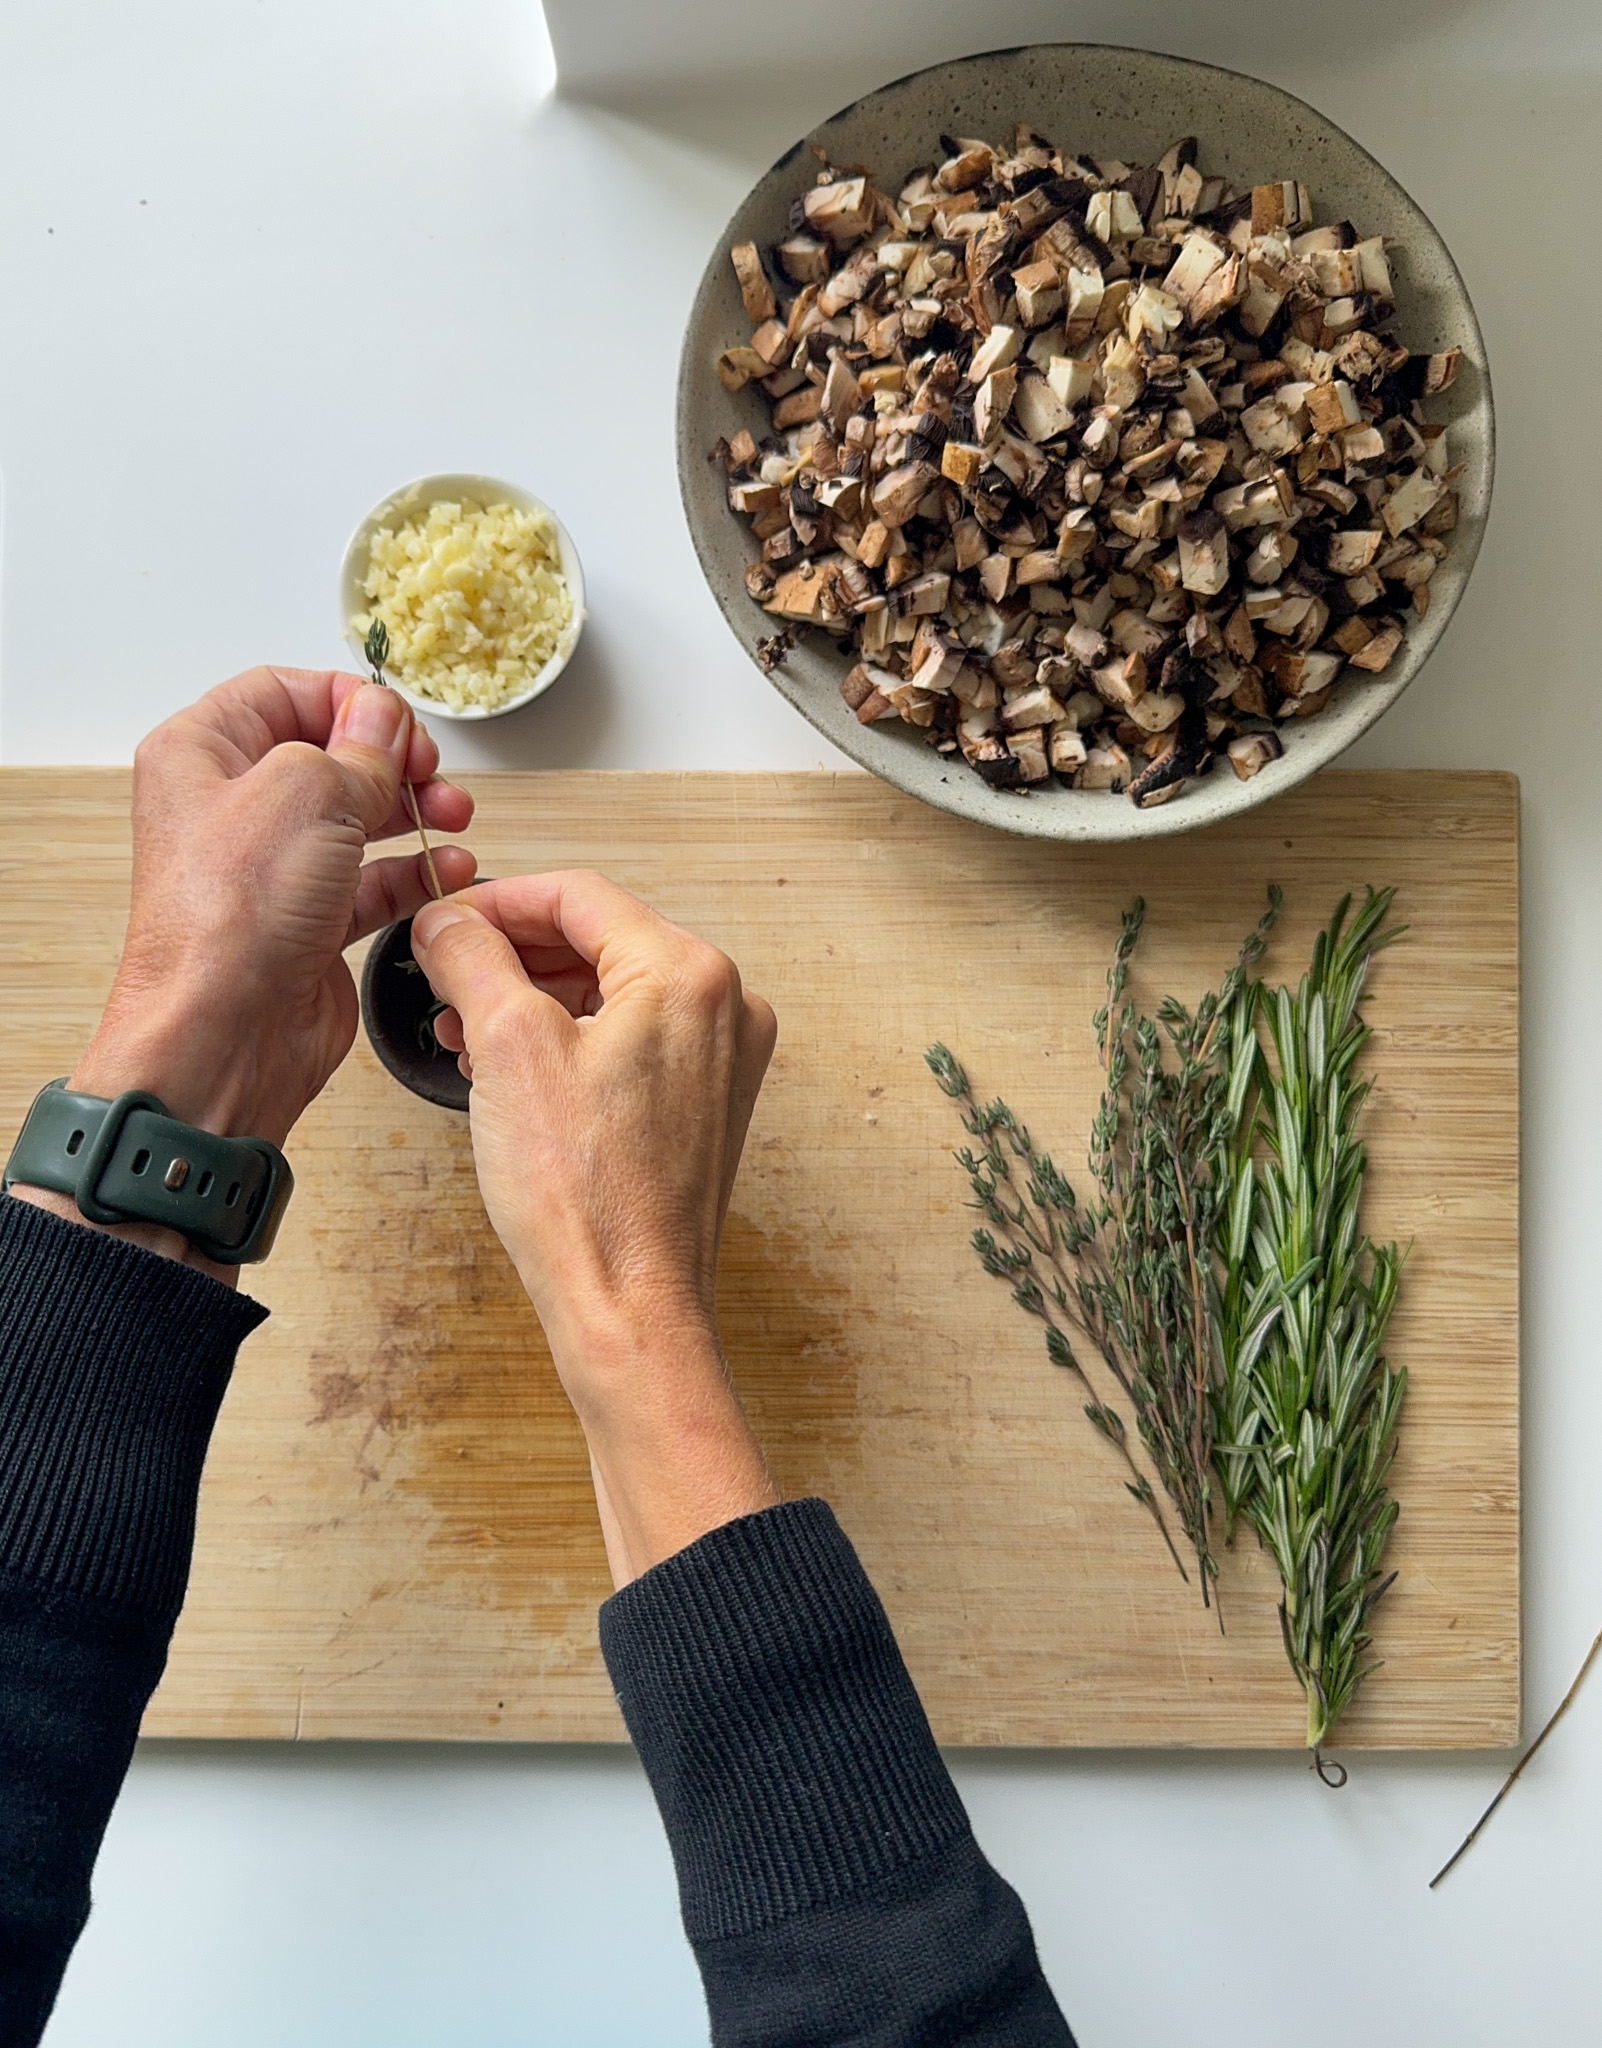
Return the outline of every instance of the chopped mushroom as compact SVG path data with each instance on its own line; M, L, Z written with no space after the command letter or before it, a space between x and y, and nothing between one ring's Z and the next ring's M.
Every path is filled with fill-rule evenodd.
M1192 137L1147 166L1074 156L1022 128L1009 147L958 137L889 196L862 169L824 166L770 249L744 242L729 252L751 333L721 351L715 370L751 422L717 447L729 501L761 546L746 585L790 639L812 628L855 655L841 693L857 719L904 722L999 789L1034 790L1057 776L1084 790L1126 790L1139 805L1168 801L1223 753L1243 780L1282 751L1275 724L1311 715L1394 660L1458 522L1457 478L1444 426L1423 408L1455 385L1460 351L1410 356L1388 329L1396 295L1387 244L1342 220L1318 222L1307 188L1289 179L1238 192L1200 166Z
M1244 781L1256 775L1262 768L1283 755L1283 745L1277 733L1270 731L1253 731L1237 736L1228 743L1227 751L1231 765L1238 778Z

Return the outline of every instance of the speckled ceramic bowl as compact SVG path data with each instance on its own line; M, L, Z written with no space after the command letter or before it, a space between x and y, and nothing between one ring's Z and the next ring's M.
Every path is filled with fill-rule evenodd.
M1110 840L1172 834L1218 821L1276 796L1340 755L1396 701L1440 639L1468 578L1484 529L1492 487L1495 424L1483 340L1466 288L1439 233L1396 181L1350 137L1303 102L1262 81L1191 61L1105 45L1047 44L978 55L910 75L850 105L794 146L755 186L717 241L691 311L681 359L678 400L678 459L683 502L702 569L736 636L750 654L775 625L745 592L744 571L754 552L749 530L725 505L721 471L706 459L717 438L748 427L760 437L769 430L761 393L724 391L712 367L720 351L750 336L727 251L736 241L780 239L792 199L812 181L814 140L838 163L866 163L893 191L914 168L936 159L941 133L1003 137L1021 119L1073 151L1149 163L1177 137L1196 134L1201 165L1242 187L1289 175L1310 187L1319 220L1344 219L1394 240L1398 338L1415 351L1461 348L1464 364L1447 404L1454 458L1463 464L1460 520L1447 557L1432 580L1430 613L1412 624L1402 650L1379 678L1343 677L1324 714L1283 723L1284 757L1243 783L1222 764L1166 805L1140 811L1121 793L1049 788L1024 796L993 790L959 760L938 755L900 723L860 726L838 695L844 657L817 635L792 653L770 679L798 710L851 758L902 789L949 811L1021 834L1075 840Z

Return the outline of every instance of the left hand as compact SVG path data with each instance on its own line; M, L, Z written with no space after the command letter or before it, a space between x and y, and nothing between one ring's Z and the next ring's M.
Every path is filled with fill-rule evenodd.
M359 1005L343 949L391 921L412 915L432 894L420 852L362 863L368 842L415 832L400 783L410 777L426 824L446 834L465 830L474 809L468 793L436 778L438 749L397 694L350 674L261 667L225 683L159 727L139 746L134 765L132 898L123 956L99 1027L69 1082L74 1089L109 1097L133 1087L153 1092L177 1118L221 1134L262 1136L279 1145L340 1063L354 1039ZM465 848L441 847L434 853L441 884L449 892L471 883L477 862ZM76 1220L70 1197L33 1197ZM123 1226L146 1242L150 1226Z

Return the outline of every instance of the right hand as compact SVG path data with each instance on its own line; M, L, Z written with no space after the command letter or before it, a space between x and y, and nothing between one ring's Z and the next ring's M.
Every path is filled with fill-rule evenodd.
M528 1290L590 1446L614 1578L621 1583L716 1526L779 1498L731 1386L716 1334L715 1289L719 1241L743 1143L777 1032L772 1008L744 990L734 963L597 874L564 873L492 882L418 913L412 950L447 1010L435 1020L436 1035L472 1076L471 1123L478 1176L489 1216Z

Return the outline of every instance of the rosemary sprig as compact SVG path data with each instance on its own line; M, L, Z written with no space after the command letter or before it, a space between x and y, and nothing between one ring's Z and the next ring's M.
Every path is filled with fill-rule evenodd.
M364 642L364 653L372 671L372 681L383 687L390 687L384 671L389 658L389 636L382 621L375 619L369 628ZM420 839L430 885L436 900L443 900L444 894L439 879L414 788L409 777L403 777L409 812Z
M1217 1410L1226 1506L1245 1515L1275 1559L1282 1581L1281 1624L1287 1656L1307 1696L1307 1741L1323 1776L1320 1748L1368 1672L1369 1617L1395 1575L1381 1575L1384 1550L1399 1509L1386 1488L1407 1374L1388 1365L1381 1349L1396 1296L1401 1254L1358 1234L1366 1152L1354 1128L1371 1084L1357 1075L1357 1060L1370 1035L1359 1009L1370 962L1405 929L1385 922L1395 891L1370 892L1348 929L1346 897L1315 946L1313 961L1294 998L1286 987L1260 999L1275 1054L1271 1065L1260 1044L1241 1091L1257 1097L1253 1127L1264 1152L1256 1172L1249 1242L1234 1228L1229 1252L1242 1251L1233 1325L1227 1332Z

